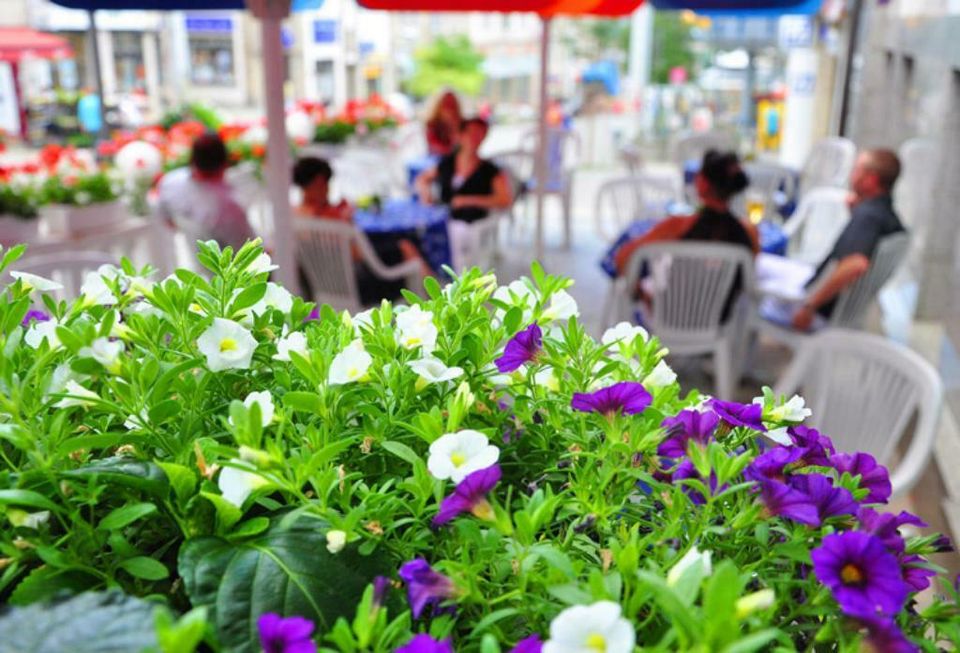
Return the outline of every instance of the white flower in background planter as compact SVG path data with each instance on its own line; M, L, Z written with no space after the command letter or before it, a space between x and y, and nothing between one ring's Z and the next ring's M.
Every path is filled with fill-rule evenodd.
M163 155L155 145L145 141L137 140L124 145L117 153L114 159L114 164L125 180L151 180L163 170Z
M31 273L15 271L11 271L10 276L16 280L20 280L23 286L28 292L32 293L36 291L43 293L61 290L65 287L57 282Z
M276 360L288 362L291 361L290 353L295 352L304 357L308 357L308 349L306 337L302 332L293 332L282 336L277 341L277 348L278 352L272 357Z
M490 444L486 435L474 430L463 430L458 432L445 434L431 444L427 464L429 472L436 478L441 480L450 479L455 483L459 483L470 473L490 467L498 461L500 450L495 446Z
M69 363L60 363L54 370L49 381L44 400L50 395L57 394L64 392L68 381L79 381L83 380L87 377L71 369Z
M549 306L543 313L543 318L551 321L558 320L566 320L579 315L578 305L572 296L564 290L560 290L551 295Z
M111 305L116 303L116 297L106 281L108 278L111 282L122 281L124 276L121 270L110 264L104 264L99 267L97 271L88 272L80 289L80 294L84 297L85 301L93 305Z
M42 511L31 513L21 510L13 508L8 508L6 512L9 522L15 527L30 528L28 529L38 530L40 526L49 523L50 511Z
M115 373L119 370L119 359L124 349L123 341L111 341L109 338L101 337L94 340L90 346L85 346L78 351L78 356L92 358L101 364L110 372Z
M346 546L347 534L341 530L331 530L326 533L327 549L330 553L335 554L341 551Z
M64 393L71 395L62 399L55 404L55 407L60 408L79 406L87 407L93 404L100 397L95 393L85 388L75 381L71 380L66 382Z
M614 343L621 343L627 345L632 345L638 335L644 343L649 339L649 333L642 327L633 325L626 321L622 321L613 327L607 329L602 336L601 341L602 345L610 345Z
M156 317L163 317L164 313L147 300L143 300L134 302L126 307L125 312L128 315L136 314L145 317L155 316Z
M242 508L245 501L253 491L269 485L268 481L258 474L232 466L225 466L219 474L217 483L223 498L238 508ZM232 459L229 463L238 464L245 464L239 459Z
M542 653L582 653L586 652L605 653L631 653L635 647L636 634L633 625L623 617L620 605L610 601L600 601L588 606L575 606L565 609L552 620L550 626L550 638L543 644Z
M128 416L123 425L127 430L138 430L147 428L149 423L147 410L143 409L139 413L134 415L132 414Z
M667 386L674 383L677 378L676 374L665 361L661 360L647 376L643 379L642 384L648 389Z
M701 552L694 546L671 568L667 575L666 581L668 586L672 587L676 585L684 574L688 570L696 566L702 566L702 576L709 576L712 572L712 568L711 559L712 555L710 551Z
M286 314L292 309L293 301L293 297L291 293L281 286L272 282L268 282L266 291L263 297L256 303L247 309L253 316L258 316L266 312L270 309L276 309Z
M364 329L369 330L372 326L372 316L374 309L368 309L350 317L350 324L353 326L355 335L359 337Z
M44 339L46 339L50 348L55 349L61 346L60 341L56 333L56 329L59 325L59 321L55 319L51 319L43 322L34 321L24 336L24 341L32 348L37 349L40 347Z
M559 392L559 380L553 368L549 366L547 366L535 373L534 378L534 383L538 386L546 388L549 392Z
M430 384L451 381L463 375L464 372L462 368L456 366L452 367L448 367L440 360L434 357L425 357L418 360L408 362L407 364L412 370L420 376L417 382L418 389Z
M779 406L775 406L765 411L765 419L776 422L790 422L799 423L812 415L812 411L805 406L805 401L802 397L795 395L785 403ZM766 408L765 398L761 396L753 399L753 404L757 404Z
M286 116L285 124L288 137L296 141L306 142L312 140L315 130L313 122L308 114L302 111L294 111Z
M222 318L214 318L213 324L199 337L197 344L199 350L206 358L207 366L213 373L229 369L245 369L249 368L257 342L250 332L241 325L233 321Z
M240 136L240 141L247 144L266 144L268 137L268 132L265 126L259 125L248 127Z
M331 385L340 385L362 380L366 375L369 368L372 363L372 357L364 349L362 340L356 339L334 357L329 370L328 380Z
M245 271L254 274L267 273L279 269L279 266L273 264L270 255L266 253L262 253L248 265Z
M433 312L425 311L418 305L410 308L398 314L396 320L398 331L399 344L404 348L410 350L421 347L424 354L430 354L435 349L438 332L437 328L433 323Z
M270 391L256 391L248 394L243 403L245 407L249 410L255 402L259 405L261 416L261 423L263 427L267 427L273 420L275 415L275 405Z

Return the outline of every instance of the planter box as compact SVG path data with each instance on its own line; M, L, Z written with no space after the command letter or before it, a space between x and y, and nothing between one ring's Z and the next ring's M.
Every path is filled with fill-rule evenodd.
M107 230L126 219L126 212L122 202L118 201L93 204L85 206L52 205L41 208L41 215L46 224L46 228L49 235L67 238L74 238L93 234Z
M0 242L5 246L9 246L22 243L28 243L35 242L38 238L38 230L41 218L37 217L30 219L22 219L14 216L4 215L0 215Z

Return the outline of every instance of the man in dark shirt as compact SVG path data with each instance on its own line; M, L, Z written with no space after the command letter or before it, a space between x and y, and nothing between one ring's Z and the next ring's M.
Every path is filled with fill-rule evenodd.
M809 330L817 313L827 318L832 311L838 295L866 273L877 245L883 237L905 230L892 207L892 190L900 172L901 166L897 155L890 150L876 149L862 152L858 157L851 176L851 219L838 239L831 252L818 268L814 279L818 279L830 263L837 263L833 270L793 315L792 324L797 330Z

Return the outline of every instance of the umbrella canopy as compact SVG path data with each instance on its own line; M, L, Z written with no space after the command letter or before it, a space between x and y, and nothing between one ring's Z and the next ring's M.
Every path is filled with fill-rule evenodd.
M71 48L67 41L54 35L25 28L0 28L0 61L15 63L26 57L45 59L59 59L72 57L73 53Z
M68 8L90 11L95 10L143 10L166 11L193 10L243 10L247 8L245 0L53 0L54 3ZM293 0L293 11L319 8L322 4L322 0Z
M715 14L760 15L807 14L819 11L822 0L669 0L652 0L653 5L658 9L669 10L690 10L708 15Z

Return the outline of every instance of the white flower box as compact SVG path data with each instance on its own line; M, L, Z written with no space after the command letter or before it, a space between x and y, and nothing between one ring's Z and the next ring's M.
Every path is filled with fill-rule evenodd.
M47 233L52 236L68 238L85 236L108 230L126 219L126 211L121 201L117 200L109 202L97 203L84 206L60 205L49 205L41 208L41 216L46 224Z
M0 215L0 243L8 247L15 244L35 242L38 238L38 231L40 220L38 217L30 218L25 219L10 215Z

